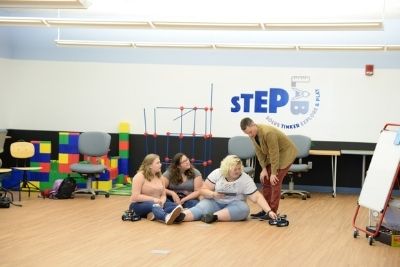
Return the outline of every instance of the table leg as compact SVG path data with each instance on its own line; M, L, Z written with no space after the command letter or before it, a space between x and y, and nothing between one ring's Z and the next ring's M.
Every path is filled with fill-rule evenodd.
M363 185L365 178L365 171L366 159L366 155L363 155L362 158L362 182L361 186Z
M336 182L337 166L337 156L332 156L331 159L332 174L332 178L333 190L332 197L336 197Z

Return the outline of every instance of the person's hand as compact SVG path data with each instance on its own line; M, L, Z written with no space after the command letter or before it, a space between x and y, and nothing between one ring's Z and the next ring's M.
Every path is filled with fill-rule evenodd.
M187 200L187 197L183 197L185 198L180 199L181 204L179 205L183 205Z
M158 204L162 207L164 203L163 203L161 199L157 198L153 198L153 203Z
M270 177L270 181L271 185L276 185L279 181L278 177L276 175L272 174Z
M264 168L263 168L260 174L260 181L263 185L265 183L265 179L268 179L268 173L266 169Z
M225 194L216 192L213 192L213 198L216 199L221 199L225 197Z
M177 195L174 191L171 196L174 202L175 203L179 205L183 204L182 203L181 200L178 195L178 193Z
M271 210L266 214L270 217L270 218L275 220L276 218L277 220L277 216L278 217L276 213Z

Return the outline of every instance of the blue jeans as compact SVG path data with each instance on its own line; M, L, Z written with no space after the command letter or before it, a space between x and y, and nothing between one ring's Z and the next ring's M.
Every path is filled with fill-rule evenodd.
M185 204L181 205L184 207L182 208L186 208L189 209L195 206L199 203L199 200L197 199L191 199L189 200L183 203Z
M191 199L187 201L181 206L184 208L185 208L189 209L193 207L199 203L199 200L197 199ZM167 196L167 201L170 200L168 201L174 202L171 196Z
M189 209L193 215L193 220L200 220L201 216L208 213L213 214L216 212L225 208L227 208L229 212L232 221L237 221L246 220L250 212L250 209L246 202L241 200L236 200L228 204L222 204L217 202L213 199L203 199L194 207Z
M160 207L159 205L154 205L154 202L150 201L140 202L134 202L130 204L129 209L129 210L133 210L136 214L143 218L147 216L148 213L153 212L154 215L156 220L165 221L165 216L173 210L177 205L177 204L168 200L164 203L164 207Z

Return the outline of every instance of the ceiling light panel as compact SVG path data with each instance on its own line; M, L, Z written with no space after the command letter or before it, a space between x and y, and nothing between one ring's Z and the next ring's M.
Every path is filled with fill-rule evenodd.
M123 28L132 29L151 29L150 23L141 21L113 21L91 20L87 20L67 19L46 19L46 21L50 26L59 27L77 27L100 28L118 28L125 29Z
M165 22L155 21L151 23L155 28L160 29L177 29L200 30L262 30L262 24L258 23L240 23L208 22L170 22L164 21Z
M90 5L90 1L82 0L0 0L0 8L28 8L51 9L86 9Z

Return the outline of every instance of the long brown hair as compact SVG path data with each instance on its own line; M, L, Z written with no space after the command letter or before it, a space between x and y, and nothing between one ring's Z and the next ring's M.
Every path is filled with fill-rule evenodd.
M151 170L151 166L156 159L160 159L159 155L155 154L149 154L147 155L146 155L141 164L138 171L143 173L145 179L149 181L153 178L153 174ZM156 173L155 172L155 176L159 178L161 177L161 171Z
M181 184L183 181L182 175L181 175L179 167L180 166L182 157L184 156L188 157L184 154L182 153L177 153L173 158L169 167L170 177L169 179L172 184ZM194 169L192 165L190 165L190 168L183 173L187 176L187 179L194 179L195 177Z

